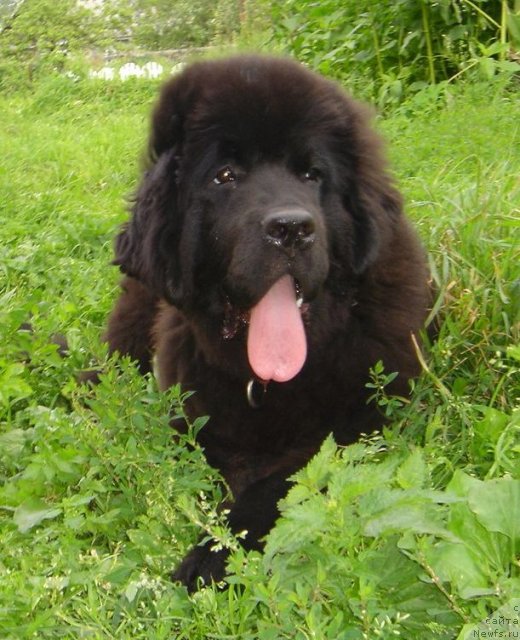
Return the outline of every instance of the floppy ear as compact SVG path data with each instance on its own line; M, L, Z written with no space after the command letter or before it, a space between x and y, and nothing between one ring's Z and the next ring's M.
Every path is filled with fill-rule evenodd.
M349 270L355 274L361 274L376 260L381 248L389 240L396 222L402 212L402 198L387 170L380 137L374 132L369 123L369 114L367 108L344 96L342 109L345 114L343 125L336 139L336 148L340 166L339 187L342 206L348 216L349 228L336 252L336 262L349 261Z
M350 213L353 223L352 261L353 270L356 274L360 274L375 261L383 244L385 244L390 235L396 219L402 213L402 199L399 193L394 187L390 178L382 168L374 167L364 167L360 165L358 177L342 195L343 206Z
M193 93L187 74L183 74L165 85L152 117L152 126L148 147L148 167L144 172L132 205L130 219L123 227L116 239L114 264L118 265L122 272L137 279L147 286L154 295L165 298L173 304L180 304L183 297L183 285L179 259L179 246L183 214L179 204L177 179L182 153L184 125Z
M135 197L130 220L125 224L116 239L114 264L119 266L122 272L141 281L158 297L164 297L174 304L182 295L181 276L178 263L178 247L181 223L181 217L177 207L176 160L173 150L163 154L150 169L145 172Z

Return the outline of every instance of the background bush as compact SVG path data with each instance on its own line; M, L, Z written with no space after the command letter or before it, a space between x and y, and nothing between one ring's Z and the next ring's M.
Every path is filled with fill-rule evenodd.
M62 71L78 52L116 54L206 47L212 45L254 44L266 49L289 53L324 74L348 83L357 94L384 107L397 104L426 86L451 81L463 74L490 78L499 72L512 75L518 72L520 33L520 0L382 0L376 3L371 0L325 0L318 2L310 0L216 0L117 0L101 3L90 9L74 0L56 3L51 0L12 0L3 4L0 16L0 81L6 88L16 80L30 83L36 75L54 70Z
M202 47L219 41L232 39L240 29L241 20L245 20L247 13L239 11L240 0L177 0L173 1L131 0L118 0L102 3L91 9L76 0L17 0L0 6L4 8L0 15L0 86L7 90L31 85L34 80L54 72L62 72L68 69L77 71L77 56L89 57L94 61L105 56L132 54L141 51Z
M422 90L426 85L448 80L474 67L488 78L498 71L518 72L516 48L520 45L520 3L495 0L367 0L325 0L318 2L303 0L283 0L272 5L272 42L323 73L348 83L360 95L384 105L399 103L406 94Z

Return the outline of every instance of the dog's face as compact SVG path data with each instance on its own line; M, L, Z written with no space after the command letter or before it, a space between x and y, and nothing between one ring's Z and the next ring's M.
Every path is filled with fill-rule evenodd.
M219 320L233 309L234 316L247 315L272 289L275 284L288 278L300 303L310 303L325 289L344 296L357 276L374 261L392 226L392 219L400 213L400 199L382 167L378 142L367 126L364 111L333 84L290 61L269 58L241 57L235 59L195 64L165 86L154 114L150 145L151 164L137 194L132 219L117 239L116 262L125 272L141 280L157 294L189 313L201 313Z
M233 131L225 130L218 136L203 140L199 152L189 139L185 148L189 161L180 165L179 195L193 219L204 256L195 268L193 286L214 293L216 281L233 305L241 309L250 309L276 281L285 274L292 275L300 295L306 300L312 299L323 284L329 272L327 228L322 206L323 170L317 167L317 162L294 146L285 146L282 154L272 154L249 141L231 138ZM183 230L187 244L194 235L189 223Z

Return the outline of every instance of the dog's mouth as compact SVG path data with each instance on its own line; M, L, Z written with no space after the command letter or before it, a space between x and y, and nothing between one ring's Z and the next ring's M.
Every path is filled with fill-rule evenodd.
M262 381L288 382L301 371L307 357L307 343L304 322L308 315L309 305L304 303L300 285L289 275L285 275L276 281L258 302L250 309L246 311L236 309L229 303L227 307L222 332L224 339L232 339L242 327L247 326L247 352L250 367L257 378Z

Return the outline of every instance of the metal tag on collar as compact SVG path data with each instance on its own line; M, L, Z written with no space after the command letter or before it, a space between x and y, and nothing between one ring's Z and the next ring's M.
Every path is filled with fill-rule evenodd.
M246 388L247 398L248 402L251 407L255 409L259 408L263 405L267 389L268 382L259 380L253 377L247 384Z

